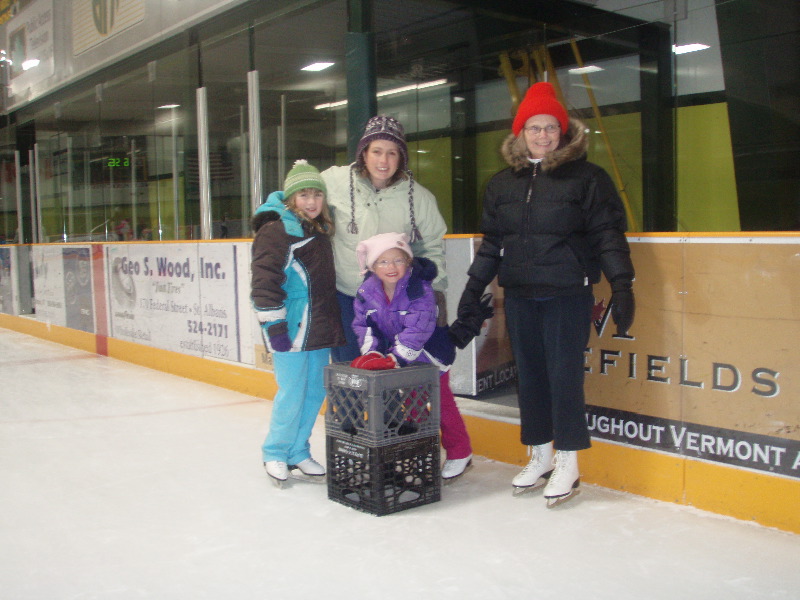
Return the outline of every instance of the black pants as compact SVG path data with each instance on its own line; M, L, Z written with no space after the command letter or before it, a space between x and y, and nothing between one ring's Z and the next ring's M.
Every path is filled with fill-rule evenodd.
M590 447L590 438L585 416L584 377L584 352L589 338L593 297L590 292L578 295L540 299L505 297L505 308L507 327L518 372L518 398L521 422L521 442L526 445L542 445L552 440L556 450L580 450Z

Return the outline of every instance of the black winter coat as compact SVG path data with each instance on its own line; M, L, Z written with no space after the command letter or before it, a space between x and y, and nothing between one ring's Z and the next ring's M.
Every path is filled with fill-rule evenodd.
M572 119L566 145L551 153L539 164L533 165L521 157L512 135L503 144L504 156L512 166L494 175L486 187L480 230L484 237L468 275L487 285L496 276L506 295L537 298L580 293L599 281L601 270L609 281L634 279L634 270L625 233L626 223L624 207L608 174L600 167L585 160L587 142L582 123Z

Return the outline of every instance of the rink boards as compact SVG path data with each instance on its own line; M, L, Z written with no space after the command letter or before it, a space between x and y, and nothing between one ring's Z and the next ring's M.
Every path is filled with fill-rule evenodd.
M593 438L593 448L581 454L582 479L587 482L728 515L800 533L796 502L800 494L800 405L797 401L800 327L799 237L790 235L677 236L656 234L630 238L636 271L637 318L628 338L617 337L607 311L609 292L605 281L595 287L595 323L585 357L587 418ZM249 303L249 241L210 242L74 244L2 247L0 326L269 399L276 392L270 357L263 349ZM481 378L513 379L513 368L504 367L508 351L503 333L502 294L497 293L496 316L476 342L459 355L462 379L473 377L476 391ZM504 462L523 464L526 458L515 419L502 420L472 412L466 418L476 453ZM448 304L458 303L464 272L450 256L465 255L459 245L480 243L467 235L447 239L450 289ZM25 315L23 274L30 263L35 315Z

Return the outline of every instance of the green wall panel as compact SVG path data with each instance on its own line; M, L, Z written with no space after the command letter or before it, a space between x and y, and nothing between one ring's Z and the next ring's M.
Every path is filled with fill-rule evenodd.
M727 105L723 103L679 108L677 122L677 181L678 231L740 231L739 211Z

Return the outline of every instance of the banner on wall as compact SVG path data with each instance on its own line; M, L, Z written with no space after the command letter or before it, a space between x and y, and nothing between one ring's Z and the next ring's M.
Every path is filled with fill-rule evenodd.
M17 314L18 308L18 303L16 299L15 284L16 279L15 268L12 251L11 247L0 247L0 312L7 314Z
M617 336L608 306L610 291L605 281L595 287L594 326L585 356L587 418L593 438L800 479L800 414L798 368L800 361L800 321L795 302L800 296L800 280L797 276L797 258L800 254L800 240L684 239L647 239L630 242L637 273L635 288L637 307L635 323L626 337Z
M58 246L45 245L31 247L31 256L34 299L33 306L37 319L52 324L92 332L94 328L92 303L91 270L89 259L91 249L87 246Z
M62 249L64 292L64 303L65 323L67 327L87 332L95 332L93 304L92 275L90 252L90 248L84 247L69 247Z
M45 80L54 75L53 0L35 0L6 23L6 47L8 55L10 95L19 95L29 87Z
M116 245L106 246L106 266L109 285L110 333L112 337L190 355L242 362L243 357L240 330L239 288L237 284L242 252L240 245L220 244L174 244L164 245L144 244Z
M450 384L454 393L463 395L478 396L510 384L516 380L516 369L506 332L503 290L497 285L495 280L485 291L493 294L494 316L483 324L481 331L466 348L457 352L455 361L450 371ZM468 279L467 272L482 240L469 236L447 238L445 248L448 279L447 309L449 322L453 322L456 318L459 299Z
M72 39L73 55L78 55L129 28L145 19L146 4L145 0L72 0Z

